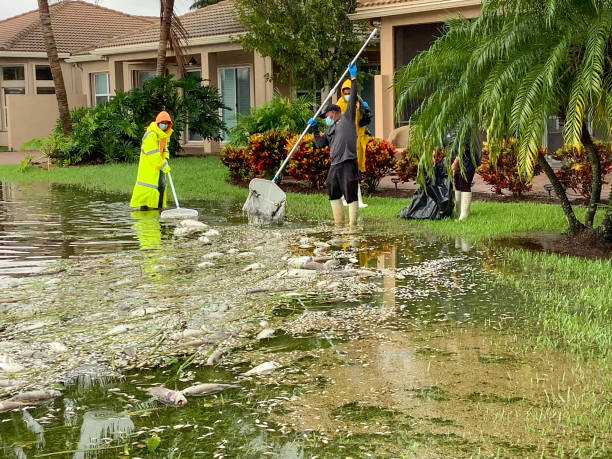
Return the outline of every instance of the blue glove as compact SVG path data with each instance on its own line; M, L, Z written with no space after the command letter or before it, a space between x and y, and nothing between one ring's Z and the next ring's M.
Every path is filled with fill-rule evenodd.
M311 118L310 118L307 123L310 126L314 128L315 127L319 124L318 123L315 119Z
M351 77L355 77L357 74L357 68L355 63L351 63L350 65L349 63L348 70L349 74Z
M360 105L365 108L368 108L369 106L367 102L362 100L361 102L360 100Z

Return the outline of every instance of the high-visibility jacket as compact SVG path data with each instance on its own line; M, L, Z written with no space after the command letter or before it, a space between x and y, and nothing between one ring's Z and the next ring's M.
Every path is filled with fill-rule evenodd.
M357 137L357 144L356 148L357 154L358 168L360 172L365 172L365 159L366 147L370 137L366 132L366 126L360 127L359 122L361 118L361 114L359 110L360 106L360 102L357 102L356 118L355 118ZM351 89L351 80L347 79L343 84L340 97L337 102L337 104L340 108L342 113L344 113L347 107L347 102L342 94L342 90L346 88Z
M160 173L168 173L170 169L167 158L169 157L168 144L173 131L171 127L164 132L160 129L154 121L148 127L142 140L141 150L136 183L134 187L130 205L132 207L137 207L146 206L150 208L157 208L159 203L159 193L158 186ZM163 202L164 208L166 204L166 193L164 189Z

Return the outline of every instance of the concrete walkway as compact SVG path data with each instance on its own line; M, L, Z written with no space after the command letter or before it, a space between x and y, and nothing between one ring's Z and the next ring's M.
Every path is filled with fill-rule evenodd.
M46 159L42 153L34 151L35 152L0 152L0 164L18 164L25 159L26 155L31 155L35 163L46 163ZM526 199L535 198L541 199L548 197L548 192L544 189L544 185L549 183L548 179L542 172L539 176L534 177L532 191L525 194ZM481 176L476 174L474 178L474 184L472 187L472 191L477 194L483 194L496 195L491 189L491 186L483 181ZM398 197L405 196L407 192L413 192L417 188L415 182L397 183ZM391 181L392 177L389 176L382 179L378 190L395 191L396 185ZM607 184L603 184L602 195L602 199L607 200L610 194L610 190L612 179L612 173L606 177ZM568 196L571 201L582 198L578 193L568 190ZM551 202L558 201L553 191L551 194ZM511 196L511 193L504 191L504 196Z

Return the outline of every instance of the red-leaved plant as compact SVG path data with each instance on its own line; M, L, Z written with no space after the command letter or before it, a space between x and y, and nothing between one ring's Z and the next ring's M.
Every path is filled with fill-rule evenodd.
M313 187L318 189L323 187L330 165L330 158L329 147L325 147L320 149L315 147L313 134L307 134L303 139L301 143L294 153L289 162L287 173L296 180L303 181L310 183ZM294 136L288 140L286 147L286 154L290 152L300 136Z
M563 166L554 173L566 189L571 189L583 196L586 202L590 201L593 176L590 162L584 149L579 149L566 146L556 151L553 155L554 159L563 161ZM612 171L612 142L605 142L595 141L595 146L599 155L601 164L601 175L602 181L607 174Z
M254 134L249 137L247 147L248 153L248 163L252 171L254 177L272 178L285 158L288 133L274 130L270 130L263 133Z
M532 185L531 180L526 179L518 173L516 149L517 148L515 139L509 139L504 144L497 155L495 165L490 158L490 152L485 141L482 151L482 157L481 164L477 169L478 174L482 177L485 182L491 185L491 190L498 194L503 194L503 190L505 189L511 192L513 196L520 197L524 193L532 189ZM535 164L533 176L539 175L542 171L540 166Z
M372 137L367 144L365 158L365 172L361 173L361 180L366 186L369 193L374 192L379 184L381 179L394 170L396 162L395 159L396 149L394 145L387 141L382 139Z
M249 150L245 147L236 148L228 147L221 152L220 157L221 162L228 168L230 181L239 183L250 179L254 177L248 161Z

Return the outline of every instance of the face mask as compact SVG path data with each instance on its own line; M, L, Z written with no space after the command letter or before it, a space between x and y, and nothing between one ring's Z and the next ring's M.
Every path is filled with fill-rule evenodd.
M344 95L344 97L345 101L347 101L348 103L350 96L350 95Z
M158 125L160 129L164 131L168 128L168 124L166 123L161 123Z
M334 123L334 120L330 117L326 117L325 120L326 125L331 127Z

